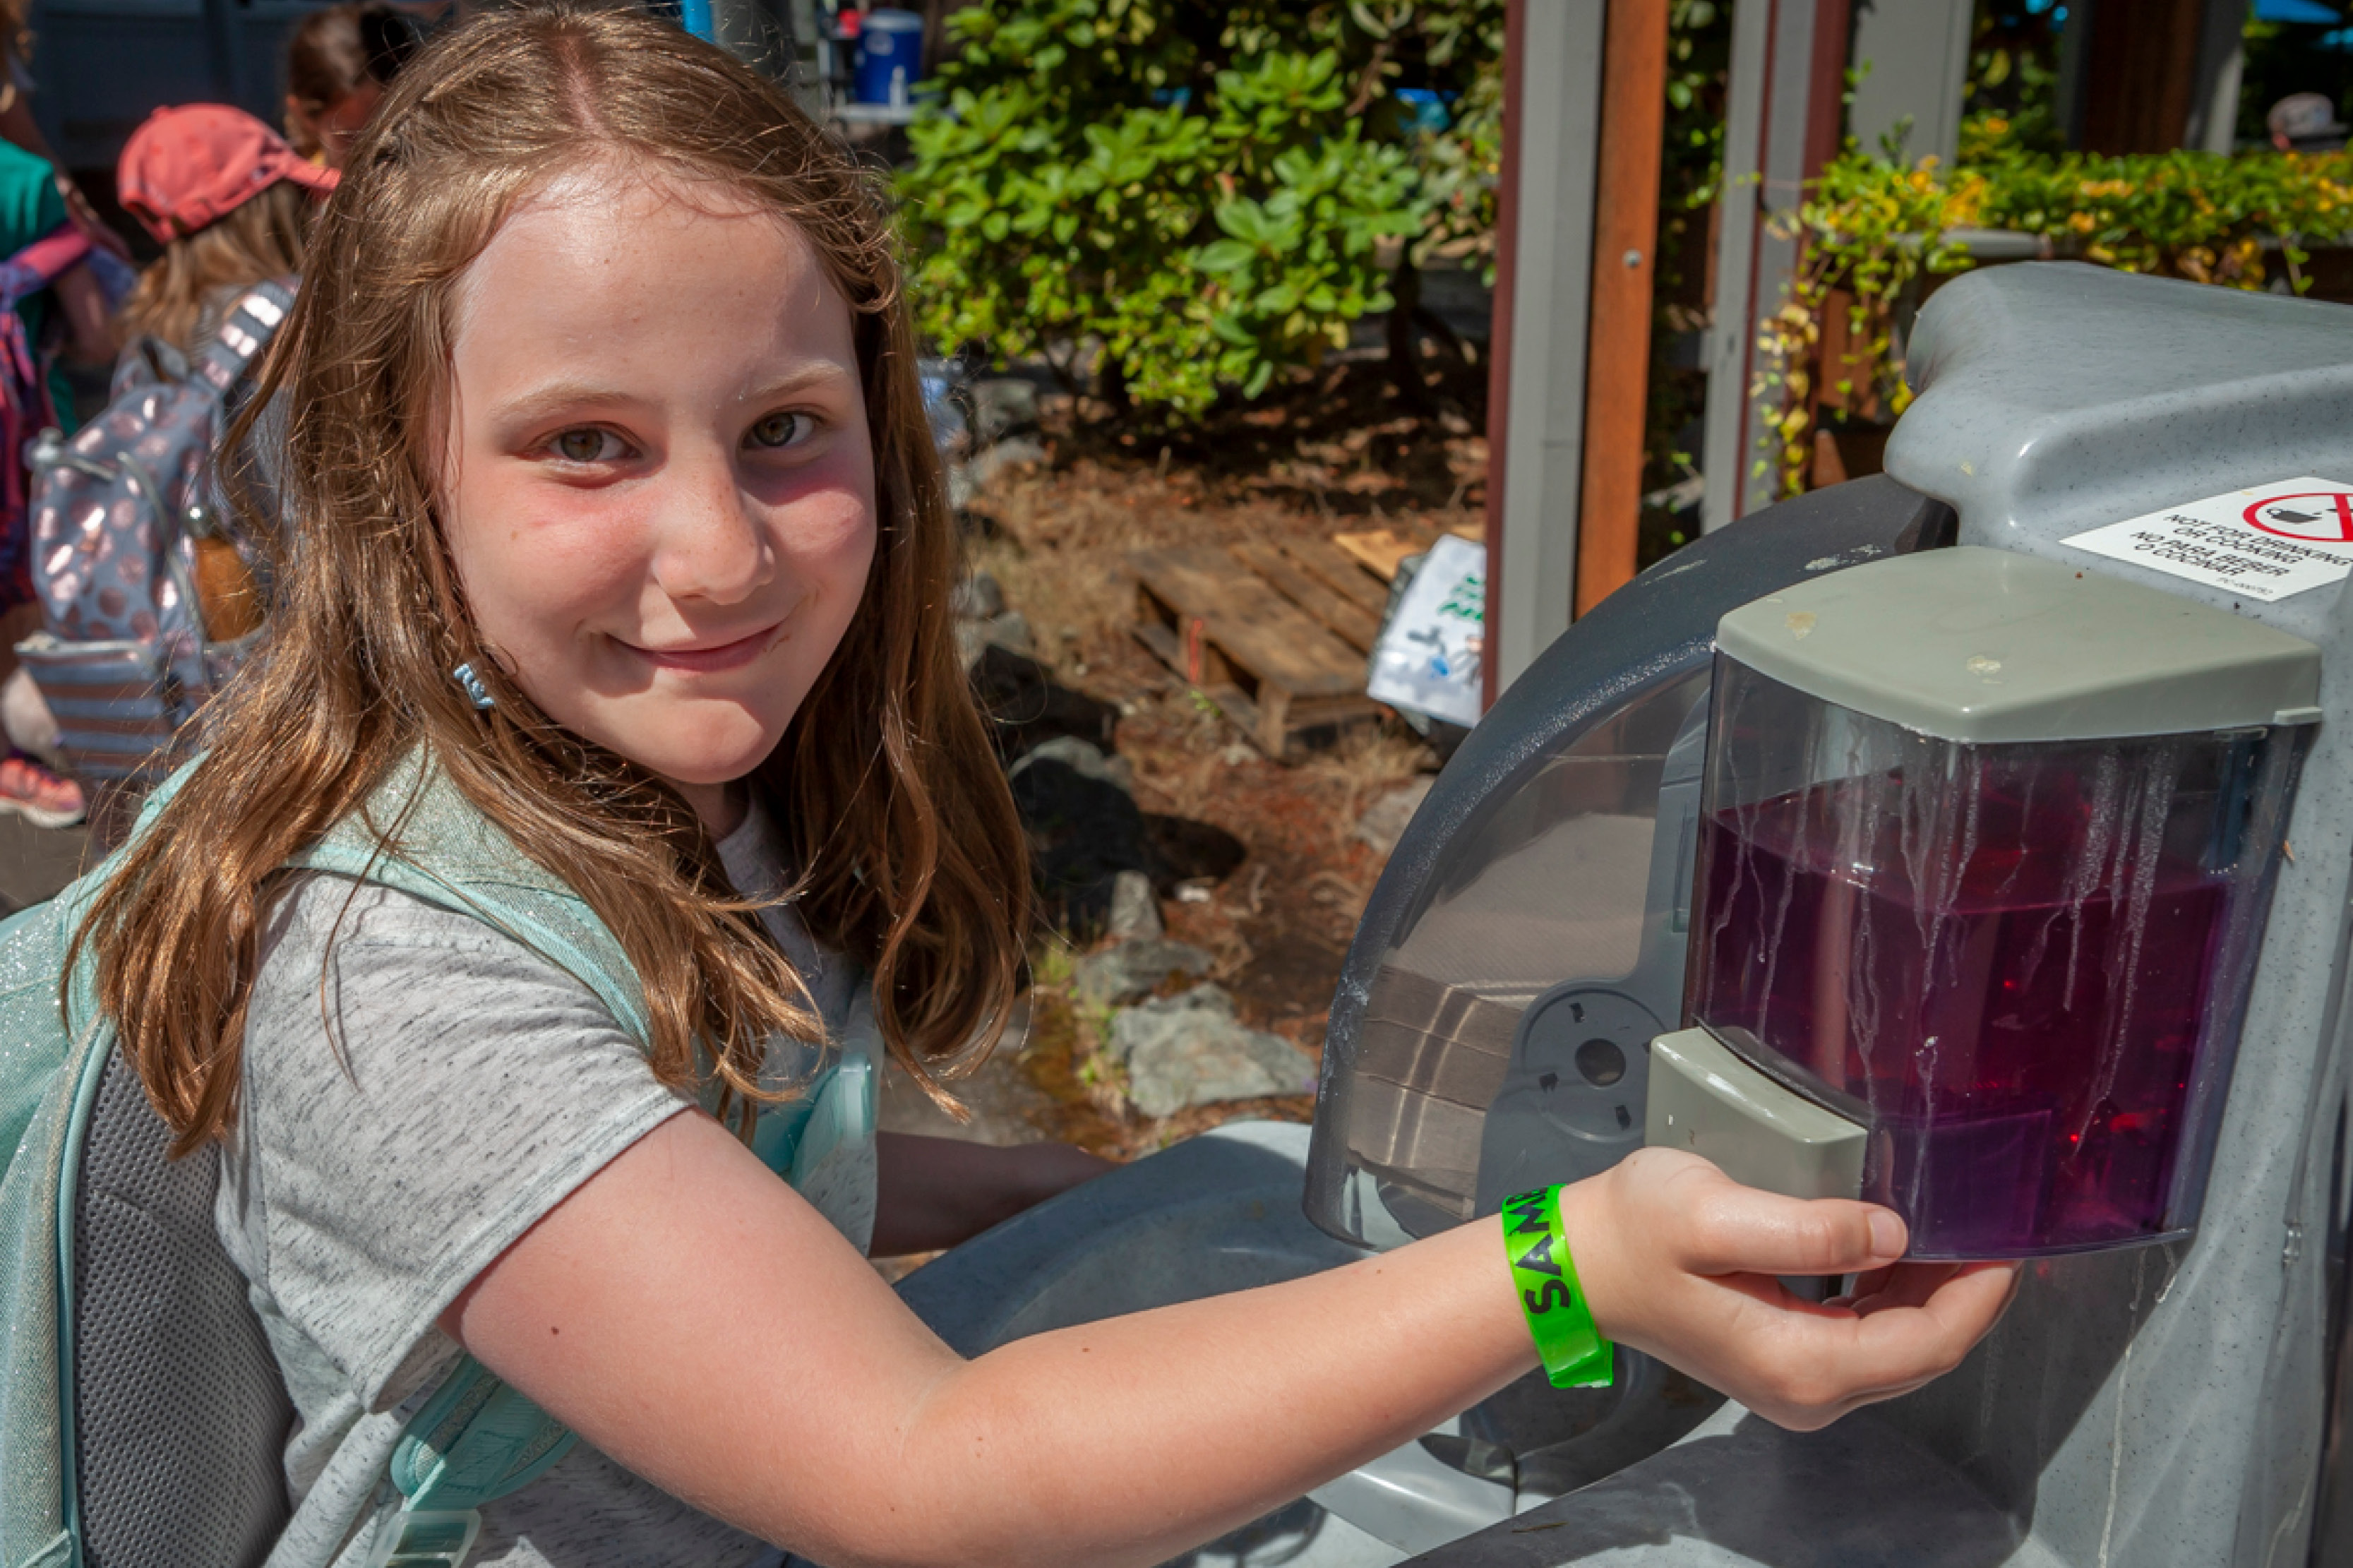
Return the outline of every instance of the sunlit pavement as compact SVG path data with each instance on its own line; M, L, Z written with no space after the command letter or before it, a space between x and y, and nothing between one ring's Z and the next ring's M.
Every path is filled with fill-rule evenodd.
M87 840L86 830L79 826L59 829L38 829L15 815L0 815L0 912L10 912L50 897L79 874Z

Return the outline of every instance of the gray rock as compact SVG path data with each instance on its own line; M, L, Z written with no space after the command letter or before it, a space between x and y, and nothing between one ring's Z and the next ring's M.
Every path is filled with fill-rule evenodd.
M970 389L979 437L985 441L997 440L1011 430L1037 424L1039 417L1037 384L1020 378L986 378L972 383Z
M1109 935L1115 941L1157 940L1165 935L1165 928L1156 895L1150 878L1141 870L1124 870L1115 875L1107 925Z
M1025 658L1033 658L1035 649L1031 629L1026 618L1018 612L1007 612L988 619L957 618L952 622L952 631L963 666L969 674L988 647L1000 647Z
M1029 623L1019 612L1005 612L983 623L987 628L987 641L1024 656L1035 656L1035 640Z
M1009 475L1046 461L1048 455L1042 444L1029 437L1016 437L985 447L965 466L977 489L985 491L995 487Z
M1354 831L1354 835L1383 857L1390 855L1434 783L1434 776L1424 775L1379 799L1364 812Z
M1161 1119L1185 1108L1243 1099L1313 1092L1315 1071L1306 1057L1278 1036L1244 1027L1234 1017L1231 999L1220 987L1206 984L1176 997L1152 1000L1121 1013L1113 1022L1107 1051L1127 1068L1129 1100L1146 1116Z
M960 583L954 592L951 602L952 613L961 618L989 620L1005 613L1006 605L1002 589L993 576L986 573L976 573Z
M1128 759L1107 754L1092 743L1074 736L1063 735L1047 739L1022 754L1008 767L1008 778L1018 777L1032 763L1052 761L1069 767L1084 777L1108 783L1124 793L1134 793L1134 766Z
M1198 946L1159 939L1124 941L1101 952L1079 960L1074 967L1073 992L1082 1003L1097 1007L1125 1005L1141 1001L1175 973L1196 977L1207 974L1212 964L1211 955Z

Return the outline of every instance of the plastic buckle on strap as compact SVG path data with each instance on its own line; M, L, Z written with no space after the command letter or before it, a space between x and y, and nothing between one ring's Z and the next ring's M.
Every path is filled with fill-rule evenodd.
M482 1525L479 1510L402 1510L385 1521L378 1531L364 1568L461 1568L476 1542Z

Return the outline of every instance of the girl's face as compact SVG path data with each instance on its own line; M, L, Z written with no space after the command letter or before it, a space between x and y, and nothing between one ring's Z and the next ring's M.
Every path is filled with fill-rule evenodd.
M876 544L874 468L849 311L807 242L786 222L728 192L625 172L603 171L562 179L515 211L460 281L454 303L453 385L442 496L445 532L481 637L532 700L565 727L672 781L714 827L727 826L724 784L745 775L772 752L843 636L860 602Z

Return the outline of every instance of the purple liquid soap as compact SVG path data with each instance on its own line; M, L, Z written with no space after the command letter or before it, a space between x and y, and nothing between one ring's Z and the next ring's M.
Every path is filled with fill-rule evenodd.
M1961 778L1929 791L1885 775L1844 779L1715 815L1704 822L1692 1000L1699 1021L1753 1038L1831 1089L1868 1105L1874 1126L1863 1173L1866 1194L1906 1215L1916 1257L1987 1258L2068 1251L2158 1234L2164 1226L2173 1166L2226 904L2228 877L2196 861L2211 805L2118 783L2113 770L2052 768L1964 764Z

